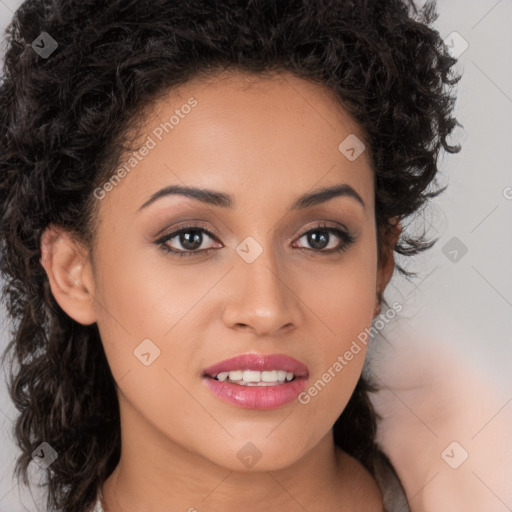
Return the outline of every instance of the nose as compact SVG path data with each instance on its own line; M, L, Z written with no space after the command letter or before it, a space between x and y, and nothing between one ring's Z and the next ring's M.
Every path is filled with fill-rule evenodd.
M301 302L294 288L290 278L290 274L280 270L269 249L265 249L261 255L252 263L248 263L241 258L236 261L234 270L230 272L229 293L229 299L223 313L223 319L226 326L233 329L243 331L249 331L261 336L276 336L290 331L297 328L300 324L302 315L300 306Z

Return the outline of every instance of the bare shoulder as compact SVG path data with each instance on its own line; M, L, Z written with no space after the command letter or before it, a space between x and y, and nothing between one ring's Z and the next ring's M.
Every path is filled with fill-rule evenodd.
M354 511L369 512L384 512L383 496L377 483L371 474L358 460L344 452L340 452L339 456L340 464L343 469L343 477L352 482L351 491L352 494L351 499L355 506Z

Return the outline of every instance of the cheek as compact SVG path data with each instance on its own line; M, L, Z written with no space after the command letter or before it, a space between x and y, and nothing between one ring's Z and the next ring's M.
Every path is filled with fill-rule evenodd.
M195 368L201 351L201 341L193 342L205 331L196 324L207 321L212 316L204 313L205 300L211 288L222 276L226 269L213 265L207 273L198 271L198 265L178 265L176 260L171 261L156 248L146 246L143 250L134 242L131 251L128 244L109 239L102 244L102 254L97 274L98 326L114 379L121 379L130 372L131 379L140 374L144 387L162 388L162 382L157 382L156 372L145 371L156 368L167 386L174 382L163 369L168 369L178 376L183 368ZM154 360L150 367L146 367L138 356L150 352L149 360Z
M298 398L299 403L305 408L315 430L321 431L327 426L331 426L345 408L361 375L367 351L371 321L370 311L374 304L373 300L374 294L370 293L363 287L347 285L341 293L337 293L336 300L317 303L317 310L322 312L322 325L316 337L316 343L311 345L310 358L315 364L308 386Z
M364 236L354 247L341 257L339 261L325 267L321 267L312 275L302 280L303 286L301 293L304 301L316 315L325 333L325 353L332 355L333 351L346 349L358 335L371 325L376 301L377 264L376 245L371 236Z
M110 239L102 244L102 253L98 260L97 280L98 286L96 296L98 305L97 309L98 325L109 363L114 377L121 377L128 372L143 366L134 352L144 342L150 350L152 357L165 355L164 346L170 335L165 336L185 313L184 291L174 282L167 283L161 274L141 258L141 250L130 250L129 244L117 244Z
M136 252L112 250L110 258L115 264L104 265L98 275L101 286L97 299L101 305L98 310L98 326L111 372L118 386L119 398L124 404L127 417L135 410L158 427L164 428L168 436L183 440L189 439L195 426L191 426L189 418L203 418L204 410L183 388L187 385L179 371L193 368L197 350L192 343L185 343L180 335L184 334L183 328L193 311L193 307L206 292L208 283L191 286L178 271L164 274L163 265L149 264L138 257ZM186 412L186 418L181 414L175 414L177 410Z
M98 282L101 287L99 294L104 308L100 308L98 312L107 324L117 320L116 329L123 328L134 335L147 337L151 335L158 339L162 338L180 318L182 318L198 299L198 295L201 291L201 282L206 281L196 278L192 287L189 279L193 271L184 271L175 264L166 261L165 256L157 247L147 247L143 250L134 243L132 249L127 242L121 250L110 242L103 247L103 252L106 256L98 274Z
M376 299L376 260L375 245L363 244L335 268L331 267L325 274L315 276L315 280L307 280L307 285L300 294L308 298L307 304L315 314L317 326L315 343L311 343L311 359L318 362L314 370L314 376L303 398L302 403L314 404L324 411L330 411L331 419L335 419L346 405L360 376L365 360Z

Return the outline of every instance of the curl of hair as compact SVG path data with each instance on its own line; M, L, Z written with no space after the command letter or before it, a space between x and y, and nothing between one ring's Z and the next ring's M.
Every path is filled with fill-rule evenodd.
M399 0L202 0L26 0L16 12L6 32L7 44L0 95L0 270L4 279L3 295L9 316L14 320L10 342L1 360L11 354L9 392L19 413L13 432L21 452L15 472L28 486L27 471L33 450L45 440L59 453L48 469L48 510L84 512L93 504L99 487L116 466L120 456L120 427L116 385L108 365L96 325L83 326L69 318L54 300L40 258L40 237L49 224L61 225L91 248L97 202L92 191L110 178L124 153L136 139L129 137L147 107L172 88L222 70L238 70L257 74L287 72L331 89L340 103L362 127L375 174L375 209L379 254L383 256L392 218L404 219L421 209L428 199L445 190L428 191L436 176L439 150L457 153L461 146L449 146L447 138L458 122L451 116L455 100L448 89L461 78L450 71L457 61L450 56L438 32L429 26L438 17L434 2L427 2L420 10ZM361 377L347 406L333 428L334 441L373 472L379 449L375 442L376 415L367 396L372 387ZM404 233L391 250L406 256L417 254L436 243ZM44 30L58 42L58 48L47 58L42 58L30 45ZM405 276L414 275L398 265L398 271Z

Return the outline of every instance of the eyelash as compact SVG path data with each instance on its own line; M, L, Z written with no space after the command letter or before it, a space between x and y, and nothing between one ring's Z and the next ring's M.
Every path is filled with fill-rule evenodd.
M216 236L206 229L197 225L191 224L183 226L178 230L172 232L162 237L154 242L167 254L171 253L179 257L190 256L205 255L219 248L213 248L191 251L179 250L171 249L166 242L185 232L192 231L198 231L206 234L213 239L216 239ZM312 232L319 231L326 231L339 237L343 242L336 248L328 250L300 248L298 249L328 254L345 252L355 241L355 237L348 232L340 229L322 224L308 230L301 234L298 238L299 239Z

